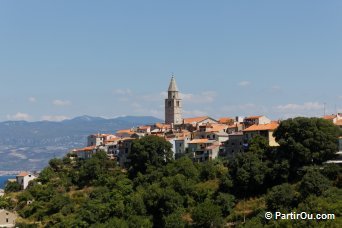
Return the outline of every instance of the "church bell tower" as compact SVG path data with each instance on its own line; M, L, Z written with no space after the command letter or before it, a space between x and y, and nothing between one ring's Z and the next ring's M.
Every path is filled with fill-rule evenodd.
M182 105L177 86L174 77L172 76L170 84L168 90L168 97L165 101L165 123L168 124L176 124L174 125L182 124Z

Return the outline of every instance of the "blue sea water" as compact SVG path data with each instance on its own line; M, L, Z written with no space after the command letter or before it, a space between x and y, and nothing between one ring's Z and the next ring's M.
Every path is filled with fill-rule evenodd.
M15 179L15 176L0 176L0 189L4 189L6 181L9 179Z

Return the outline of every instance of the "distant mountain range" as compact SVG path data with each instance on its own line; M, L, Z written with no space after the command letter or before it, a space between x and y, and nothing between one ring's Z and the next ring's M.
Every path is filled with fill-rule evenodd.
M98 133L114 133L120 129L125 129L141 125L152 124L158 122L163 122L163 120L150 116L131 116L119 117L111 119L106 119L98 117L86 116L82 116L72 119L59 122L43 121L34 122L18 121L12 121L0 122L0 170L29 170L40 169L46 165L49 159L55 156L60 157L67 153L70 149L85 146L86 142L86 138L89 134Z

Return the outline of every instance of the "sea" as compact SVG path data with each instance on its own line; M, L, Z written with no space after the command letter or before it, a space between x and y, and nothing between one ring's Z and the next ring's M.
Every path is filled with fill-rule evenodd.
M8 179L14 179L17 177L15 176L0 176L0 189L4 189L5 188L5 184Z

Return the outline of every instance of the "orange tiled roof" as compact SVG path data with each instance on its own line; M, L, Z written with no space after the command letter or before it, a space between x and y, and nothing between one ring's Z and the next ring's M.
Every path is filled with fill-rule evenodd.
M156 123L155 126L160 129L167 129L171 128L171 125L169 124Z
M228 128L230 129L233 128L241 127L244 125L240 124L234 124L232 125L228 125L227 129Z
M227 129L228 127L227 125L217 124L211 124L211 126L210 126L206 129L208 133L209 132L218 132L224 129Z
M277 123L270 123L268 124L258 124L260 125L255 124L251 126L244 130L244 132L251 131L259 131L270 130L274 130L280 125Z
M196 122L200 122L210 117L206 116L204 116L202 117L186 118L183 119L184 124L190 124Z
M106 142L114 142L120 140L120 138L119 138L115 137L117 138L112 138L105 141Z
M115 133L121 134L119 133L135 133L130 129L121 129L123 130L119 130Z
M326 115L321 118L328 120L332 120L337 117L336 116L336 115Z
M77 151L91 151L95 149L97 147L93 146L88 146L90 147L86 147L79 149L75 150Z
M223 118L219 118L218 121L220 123L227 123L235 120L233 118L225 117L221 117Z
M150 129L148 128L152 128L149 126L139 126L138 129L145 130Z
M30 174L26 172L21 172L16 176L24 177Z
M206 143L210 140L206 139L194 139L188 143L193 144Z

